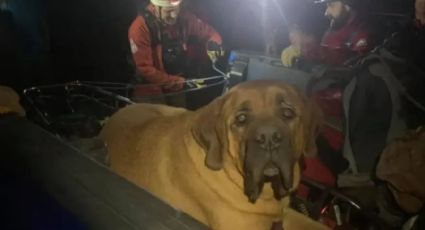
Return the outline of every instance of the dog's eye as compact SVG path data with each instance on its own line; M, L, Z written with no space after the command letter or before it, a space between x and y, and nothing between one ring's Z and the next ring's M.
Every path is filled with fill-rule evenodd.
M295 112L291 109L287 108L283 108L285 109L282 109L282 114L285 119L291 119L295 117Z
M248 118L246 114L240 114L236 116L236 123L238 124L242 124L246 123L246 122Z

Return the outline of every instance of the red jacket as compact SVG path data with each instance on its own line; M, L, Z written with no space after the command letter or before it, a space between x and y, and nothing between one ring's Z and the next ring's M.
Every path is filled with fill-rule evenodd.
M165 71L162 59L162 49L161 44L152 45L151 36L148 26L143 17L139 15L133 22L129 29L128 37L130 41L131 49L137 70L148 83L159 84L165 84L171 81L175 76L170 75ZM210 26L199 19L194 15L188 12L182 11L179 16L179 21L187 36L193 36L197 38L202 42L205 43L210 40L220 44L222 43L221 36ZM160 86L150 86L144 88L144 94L146 95L159 94L163 92ZM149 5L147 9L153 12L153 6ZM179 29L175 26L171 26L166 29L174 29L171 27L176 27L175 30Z
M355 56L355 55L368 53L372 47L370 36L368 32L360 21L356 14L353 14L344 26L337 30L328 30L325 34L322 39L321 46L321 58L324 63L334 65L341 65L350 58Z

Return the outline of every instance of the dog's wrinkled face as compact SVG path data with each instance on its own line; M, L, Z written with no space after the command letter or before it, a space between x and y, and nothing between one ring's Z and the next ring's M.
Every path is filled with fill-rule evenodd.
M271 182L275 197L279 199L287 195L297 185L298 181L294 181L294 170L300 170L295 167L303 153L310 152L314 149L314 134L316 126L312 108L305 98L300 95L294 88L278 81L253 81L236 87L223 97L210 104L215 111L208 109L209 119L210 130L202 134L202 129L198 133L199 141L207 150L206 165L212 169L218 170L223 167L223 159L234 159L234 165L241 173L244 179L244 192L250 202L255 203L261 193L264 183ZM222 156L228 153L228 157Z

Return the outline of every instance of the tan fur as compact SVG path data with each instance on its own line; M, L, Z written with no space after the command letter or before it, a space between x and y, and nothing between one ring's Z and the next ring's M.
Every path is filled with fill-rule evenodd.
M274 199L271 187L266 185L261 195L255 204L249 203L243 191L243 177L239 167L237 167L238 155L234 153L237 145L227 129L215 127L216 119L227 119L220 116L232 107L232 103L227 103L230 97L235 97L245 90L235 89L238 94L234 93L216 100L208 106L194 112L158 105L138 104L129 106L119 111L109 119L100 135L107 145L110 156L110 163L112 170L132 182L150 192L175 208L182 210L213 229L220 230L241 230L252 229L266 230L270 229L272 222L281 220L284 208L281 202ZM214 171L206 166L206 150L194 138L194 128L200 126L213 129L220 135L225 135L229 142L226 147L230 154L224 154L223 159L222 169ZM294 188L298 184L300 175L299 165L295 166ZM303 218L289 213L288 217L295 216L297 221ZM307 229L317 229L311 225L307 225ZM289 204L289 198L284 198L285 204ZM313 221L306 219L306 224Z
M8 87L0 85L0 115L2 114L11 113L15 113L21 116L25 116L25 111L22 107L19 102L20 99L18 94L12 89Z

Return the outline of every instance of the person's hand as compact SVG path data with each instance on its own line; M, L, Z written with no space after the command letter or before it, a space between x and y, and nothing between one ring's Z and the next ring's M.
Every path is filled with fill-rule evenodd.
M221 45L213 41L209 41L208 43L207 41L207 54L212 62L216 62L218 58L224 55L224 51Z
M189 87L193 88L197 88L197 89L201 88L206 87L206 84L204 80L200 79L194 79L189 81L186 83L190 86Z
M170 76L167 83L162 87L166 90L173 91L178 91L182 89L184 85L185 79L185 78L178 76Z
M301 50L295 46L293 45L291 45L283 50L281 57L282 62L285 67L292 67L294 63L295 58L300 57L301 53Z

